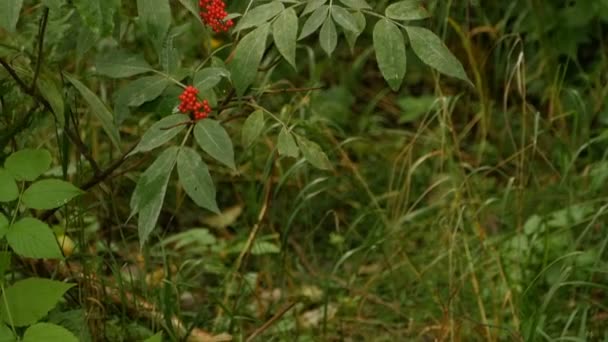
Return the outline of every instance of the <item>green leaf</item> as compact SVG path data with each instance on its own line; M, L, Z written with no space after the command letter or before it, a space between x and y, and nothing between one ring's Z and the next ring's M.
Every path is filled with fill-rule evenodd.
M219 122L211 119L205 119L197 122L194 129L194 136L199 146L212 157L227 166L234 170L236 170L233 147L231 139L226 131Z
M137 107L146 102L151 101L159 97L163 92L171 83L171 81L163 76L159 75L152 76L145 76L131 82L119 89L115 96L116 96L115 100L117 104L133 107Z
M417 20L424 19L430 17L430 13L423 7L421 0L407 0L394 3L388 6L385 11L386 16L392 19L397 20Z
M404 38L402 33L398 27L387 19L381 19L376 23L373 33L373 42L376 54L377 62L382 75L393 91L397 91L400 87L406 72L406 59Z
M180 54L174 45L174 41L175 35L169 33L166 37L163 43L161 52L159 57L160 63L165 73L169 74L173 74L178 70L180 58Z
M329 13L329 6L323 5L315 10L309 17L305 22L298 38L300 40L312 34L323 24Z
M326 52L329 57L335 49L337 45L337 33L335 25L332 19L328 16L325 21L325 22L321 28L319 36L320 45L322 49Z
M308 0L306 6L301 14L301 16L304 16L314 11L327 2L327 0Z
M269 25L263 25L244 36L237 46L231 66L231 75L236 89L237 95L242 96L245 91L254 81L256 77L258 67L262 59L266 45L266 41L269 30Z
M364 15L360 12L356 12L352 15L355 20L355 24L357 25L357 31L355 32L346 31L345 34L346 39L349 46L352 52L354 49L355 44L357 40L360 35L364 30L366 26L366 20Z
M169 0L137 0L137 6L139 19L144 31L159 50L163 43L172 21L171 10Z
M316 143L309 140L301 136L297 136L298 144L301 151L305 159L311 164L317 168L324 170L329 170L333 168L326 154L322 150L320 146Z
M180 183L187 194L198 206L219 214L219 209L216 202L216 190L207 166L197 152L191 148L187 147L183 147L179 152L177 159L177 167Z
M18 327L30 325L36 322L46 316L48 312L56 306L66 292L75 285L41 278L28 278L14 283L11 287L7 288L3 297L7 300L4 304L0 306L0 310L2 318L7 324L13 324Z
M199 70L194 76L194 86L200 91L213 88L220 82L223 77L230 79L230 71L224 68L218 67L210 67Z
M64 104L62 92L53 79L49 76L45 74L42 74L37 81L36 85L41 95L48 101L59 124L62 128L64 125Z
M272 25L272 32L275 44L278 50L288 63L296 70L295 57L296 59L296 47L298 24L298 18L295 11L291 8L289 8L282 12Z
M18 21L21 9L23 4L23 0L2 0L0 3L0 28L4 28L7 32L14 32Z
M406 30L409 37L412 48L417 56L426 64L444 74L448 76L454 77L465 81L471 83L461 63L449 50L443 43L439 37L429 30L421 27L407 26Z
M22 341L25 342L37 342L41 341L50 342L79 342L75 335L63 327L54 324L48 323L38 323L29 327L25 332Z
M17 342L17 341L12 331L7 325L0 323L0 342Z
M331 13L332 17L335 21L340 26L347 31L356 32L360 32L357 24L356 20L353 15L341 6L334 5L331 9Z
M202 24L202 21L199 14L199 10L198 1L196 0L179 0L180 3Z
M242 143L244 147L247 147L253 143L262 132L264 128L264 115L262 110L257 110L250 114L245 121L242 127Z
M22 198L23 203L29 208L41 210L58 208L64 205L75 197L86 193L70 183L59 179L46 179L35 182L24 191Z
M9 202L17 199L19 195L19 190L14 178L11 173L0 167L0 202ZM1 220L0 223L1 226Z
M97 73L114 78L123 78L132 76L143 73L149 72L153 70L152 68L141 55L132 54L123 50L119 50L115 51L111 51L98 55L95 62L95 66Z
M15 253L23 257L34 258L62 259L63 257L58 245L57 240L55 236L48 225L38 219L27 217L18 221L11 226L6 236L7 241Z
M280 252L280 248L276 245L270 242L266 241L255 241L251 249L251 255L255 255L276 254Z
M299 149L292 134L284 127L283 127L280 132L278 136L277 145L279 155L292 157L297 158L299 154Z
M52 159L51 155L47 150L37 149L22 149L10 155L5 162L5 169L10 172L17 181L33 181L49 169L51 164Z
M168 184L169 179L175 164L179 148L175 146L172 146L163 151L144 173L141 176L132 195L131 202L132 215L139 212L138 223L138 231L141 247L145 243L154 229L161 211Z
M344 5L350 8L357 9L357 10L366 9L372 9L372 7L364 0L340 0Z
M114 15L118 9L119 1L100 1L78 0L73 0L73 3L77 10L85 26L92 34L96 38L111 33L114 27Z
M239 31L245 29L258 26L265 23L285 9L284 5L279 1L274 1L267 4L262 5L254 8L245 14L239 21L235 28L235 31Z
M162 336L163 336L162 332L160 332L150 337L143 342L162 342Z
M117 149L120 149L120 137L118 129L114 122L113 115L99 98L83 84L75 78L66 73L65 76L74 86L80 93L91 108L93 113L100 121L104 130L109 137L111 141Z
M166 143L172 139L187 126L185 123L190 121L189 116L182 114L177 114L168 116L157 122L148 129L141 139L141 140L133 151L128 155L132 155L141 152L146 152L154 149Z
M1 213L0 214L0 239L1 239L5 236L8 231L9 226L9 222L7 218ZM1 272L0 275L0 279L1 279L3 274Z

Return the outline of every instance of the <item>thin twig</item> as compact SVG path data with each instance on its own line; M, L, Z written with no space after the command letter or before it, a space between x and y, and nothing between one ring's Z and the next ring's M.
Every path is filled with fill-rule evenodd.
M32 93L35 89L37 81L43 61L44 53L43 54L44 43L44 39L46 31L48 19L49 11L49 7L44 7L43 14L39 26L38 52L35 72L32 81L30 88L30 90Z
M292 308L298 303L296 302L291 302L286 305L280 310L272 317L266 322L252 333L248 338L247 336L246 342L248 342L252 341L258 336L261 334L271 326L283 316Z

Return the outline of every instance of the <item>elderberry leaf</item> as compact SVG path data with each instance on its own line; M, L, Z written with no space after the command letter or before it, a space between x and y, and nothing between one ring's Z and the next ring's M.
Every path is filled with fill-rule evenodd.
M213 88L221 81L222 77L230 79L230 71L224 68L220 67L211 67L207 68L204 68L200 70L195 74L193 79L194 87L201 91Z
M245 148L252 144L255 140L262 132L264 128L264 115L262 110L257 110L250 114L245 121L242 128L242 143Z
M352 52L354 51L354 47L357 40L360 35L364 30L366 26L366 20L364 15L360 12L355 12L353 15L354 20L357 27L357 31L353 32L347 31L344 32L347 42Z
M269 20L277 15L286 8L284 6L280 1L274 1L267 4L255 7L245 14L239 21L236 27L235 26L235 31L239 31L245 29L258 26L265 23Z
M175 114L166 117L153 124L145 133L136 147L129 155L132 155L141 152L146 152L154 149L166 143L172 139L186 127L186 124L189 120L189 116L182 114Z
M404 37L398 27L387 19L381 19L376 23L373 33L373 43L376 54L377 62L381 73L393 91L397 91L400 87L406 72L406 59Z
M326 0L309 0L306 6L301 14L301 16L304 16L314 11L320 7L320 6L325 4L328 1Z
M337 45L337 34L336 27L332 19L328 16L325 21L320 31L319 36L320 45L322 49L326 52L329 57L335 49Z
M305 22L298 38L300 40L308 36L313 33L323 24L329 13L329 5L323 5L315 10L309 17Z
M406 31L409 37L412 48L415 54L419 57L421 61L443 74L463 80L471 85L471 83L461 63L450 51L444 44L441 39L430 30L421 27L407 26Z
M27 217L21 219L13 224L8 231L6 235L6 239L9 245L16 254L23 257L32 258L40 258L59 259L63 258L54 234L47 224L35 218Z
M100 121L104 130L109 137L111 141L117 149L120 149L120 135L112 114L101 100L81 82L69 74L65 73L64 75L69 82L73 84L91 108L92 112Z
M219 122L211 119L204 119L197 122L194 128L194 133L195 139L200 147L213 158L232 169L232 170L236 170L233 147L231 139L226 131Z
M396 20L415 20L424 19L430 17L430 13L423 7L421 0L405 0L390 5L386 8L385 13L387 17Z
M9 32L14 32L18 21L20 12L23 4L23 0L4 0L0 2L0 28L4 28Z
M95 62L95 67L98 74L114 78L123 78L132 76L143 73L149 72L153 70L151 66L146 61L142 55L138 55L132 54L123 50L116 51L109 51L103 54L98 55Z
M299 154L299 149L292 134L284 126L280 132L278 136L277 145L279 155L292 157L297 158Z
M331 13L332 17L335 21L340 26L347 31L354 32L358 32L358 26L356 21L353 15L341 6L334 5L331 9Z
M364 9L371 9L372 7L364 0L340 0L340 2L347 6L347 7L359 10Z
M193 149L189 147L184 147L180 149L177 159L177 169L180 183L188 196L199 206L218 214L220 213L219 209L216 202L216 190L207 166L204 162L199 154Z
M291 8L289 8L281 13L272 25L272 32L274 39L274 43L281 54L290 65L296 70L295 57L296 59L296 45L298 25L298 18L295 11Z
M159 51L171 24L172 20L171 9L169 0L137 0L137 7L139 19L143 29Z
M245 35L236 48L230 71L235 88L238 96L243 95L246 90L254 81L258 71L258 67L263 57L266 46L266 42L270 25L266 24L259 27Z

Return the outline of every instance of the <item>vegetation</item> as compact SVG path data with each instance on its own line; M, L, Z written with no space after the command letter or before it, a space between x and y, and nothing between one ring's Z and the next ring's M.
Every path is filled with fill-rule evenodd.
M607 202L608 148L608 1L547 0L494 2L418 0L234 0L178 0L96 1L74 0L2 0L0 10L0 341L446 341L608 341Z

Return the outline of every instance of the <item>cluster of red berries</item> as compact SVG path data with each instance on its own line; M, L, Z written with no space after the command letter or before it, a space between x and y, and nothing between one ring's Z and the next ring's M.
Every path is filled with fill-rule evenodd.
M201 102L197 100L198 89L192 86L187 86L183 93L178 97L181 102L178 107L179 111L183 113L191 113L193 120L198 120L203 119L208 117L211 111L211 107L206 99Z
M201 10L200 12L200 16L204 23L211 27L216 33L224 31L228 31L234 24L232 20L224 20L228 14L225 10L225 3L221 0L200 0L199 5Z

